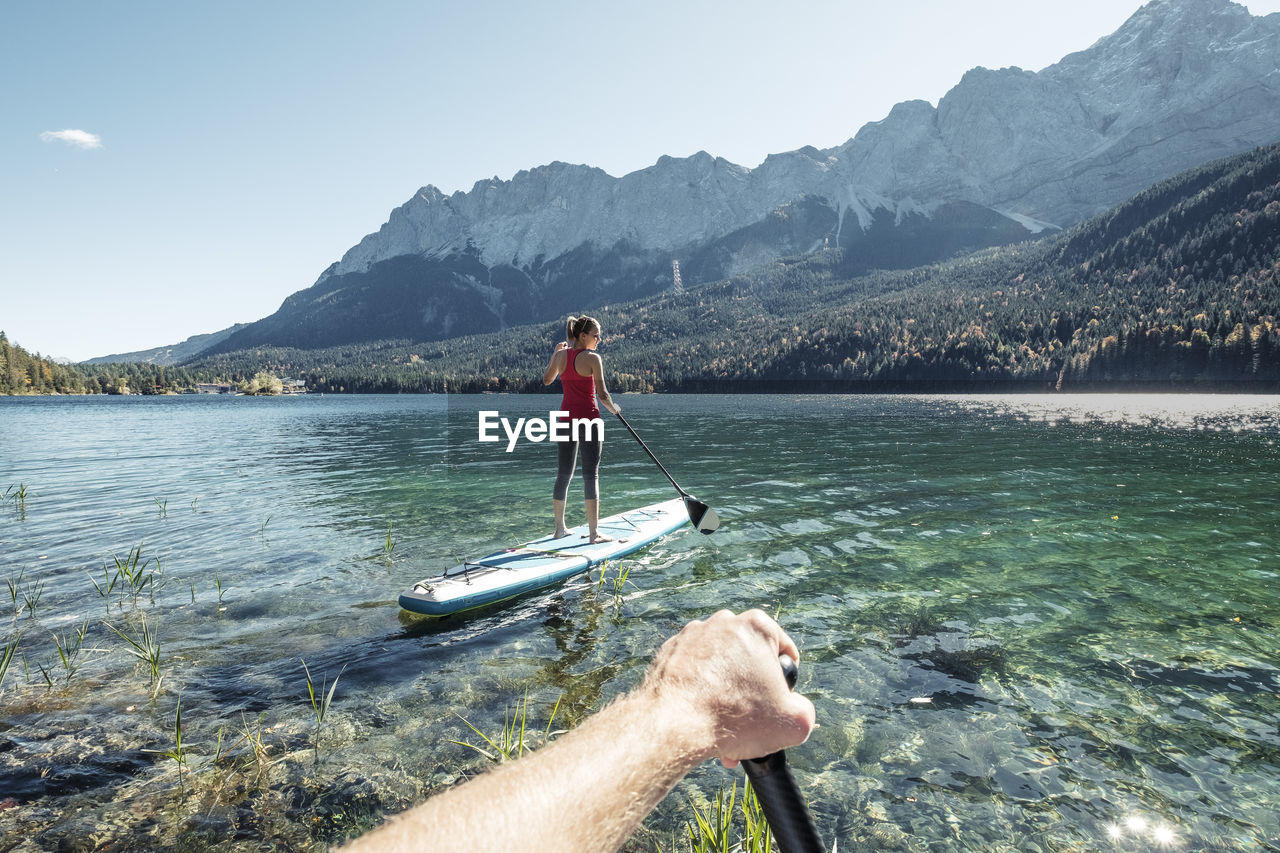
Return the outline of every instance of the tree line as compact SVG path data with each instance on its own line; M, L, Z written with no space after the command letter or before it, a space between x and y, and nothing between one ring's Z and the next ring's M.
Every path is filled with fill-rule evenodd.
M0 330L0 395L95 394L165 394L192 391L201 383L222 383L252 386L256 392L264 380L254 385L254 370L238 373L224 373L196 367L172 366L141 363L101 364L63 364L30 352L10 341L4 332Z
M30 353L10 341L4 332L0 330L0 394L11 395L22 394L83 393L83 375L76 369Z

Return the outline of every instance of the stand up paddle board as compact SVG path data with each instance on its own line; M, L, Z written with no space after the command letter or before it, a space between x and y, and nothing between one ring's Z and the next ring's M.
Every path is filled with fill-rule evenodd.
M474 561L466 561L436 577L425 579L400 595L398 604L407 611L434 616L446 615L501 601L554 584L591 568L606 560L621 557L637 551L687 523L690 518L683 499L678 498L600 519L598 533L611 537L612 541L589 544L587 525L571 528L566 536L557 538L551 536L499 551Z

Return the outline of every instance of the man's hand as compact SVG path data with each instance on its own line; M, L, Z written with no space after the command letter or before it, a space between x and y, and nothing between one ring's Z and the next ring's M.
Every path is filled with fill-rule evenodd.
M777 658L784 653L799 662L799 649L775 621L759 609L736 615L724 609L705 621L693 621L661 647L642 686L662 703L673 702L684 706L697 743L704 749L704 757L718 756L726 767L733 768L743 759L760 757L804 742L815 725L815 708L808 699L789 690Z
M789 691L777 659L781 653L799 659L798 649L777 623L759 610L736 615L724 610L703 621L691 623L661 647L642 685L549 745L454 788L397 817L350 845L349 852L430 851L434 853L471 853L477 849L547 853L605 853L618 850L646 816L690 769L707 758L718 755L726 766L803 743L814 725L814 706L806 699Z

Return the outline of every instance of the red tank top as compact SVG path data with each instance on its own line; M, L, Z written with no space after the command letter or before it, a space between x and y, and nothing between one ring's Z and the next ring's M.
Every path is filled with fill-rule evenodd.
M568 349L565 368L561 375L563 394L561 409L567 411L571 419L585 419L598 418L600 414L596 399L594 376L580 376L575 368L576 357L586 350Z

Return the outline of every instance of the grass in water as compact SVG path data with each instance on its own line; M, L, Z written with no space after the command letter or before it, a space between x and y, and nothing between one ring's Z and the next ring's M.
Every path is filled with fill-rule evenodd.
M17 579L7 579L7 583L14 609L14 619L20 617L25 609L29 617L34 618L36 609L43 594L45 585L43 581L37 582L25 582L25 569L21 570Z
M27 487L25 483L20 483L15 486L11 485L4 494L4 500L12 500L21 520L25 520L26 505L25 504L28 493Z
M30 617L34 618L37 605L42 597L45 586L44 581L28 585L22 592L25 608Z
M19 632L12 640L4 646L2 655L0 655L0 693L2 693L5 677L12 660L16 653L23 635Z
M103 570L104 576L104 581L101 585L91 576L88 577L101 597L106 600L108 611L110 606L110 597L120 579L119 573L112 575L104 562Z
M162 499L157 497L153 499L158 509L158 516L161 518L167 518L167 499Z
M692 803L694 818L692 823L686 823L690 853L769 853L773 849L771 831L754 791L749 784L745 784L740 806L741 822L736 825L734 808L737 797L737 781L727 793L723 788L718 791L713 802Z
M83 642L88 630L89 622L85 621L78 629L69 634L59 635L54 633L53 637L64 672L64 684L69 684L82 663L80 657L83 650Z
M362 559L370 561L375 560L380 560L386 565L392 565L395 542L392 537L393 524L389 523L385 537L383 547L381 551L363 558Z
M138 545L131 549L128 555L122 558L112 552L111 559L114 564L114 574L111 565L104 563L103 569L104 581L101 585L90 575L90 579L101 597L107 600L109 608L111 594L120 585L120 602L122 606L125 595L129 597L134 607L144 591L150 589L150 596L153 604L159 576L162 574L158 557L154 560L155 568L151 570L152 558L143 559L143 545Z
M597 593L606 592L612 596L612 600L615 610L620 609L624 600L625 587L628 582L631 565L629 564L623 569L616 570L612 575L608 574L609 561L605 560L601 565L600 576L597 585Z
M243 744L249 747L253 755L259 782L272 763L269 752L272 745L264 742L264 724L266 712L261 713L252 724L242 710L241 719L240 737L224 750L222 745L225 734L225 727L220 728L214 762L219 763Z
M271 764L269 752L270 744L263 743L263 726L266 716L266 712L260 713L256 721L256 728L252 728L242 713L243 734L253 752L258 771L259 778Z
M319 766L320 740L323 723L328 714L337 685L345 666L330 686L326 681L322 681L319 692L316 690L314 681L304 660L302 660L310 702L316 721L316 730L314 742L315 756L315 765Z
M527 692L515 709L507 708L503 730L492 739L465 718L455 714L488 745L489 749L464 741L452 741L458 745L468 747L495 762L500 763L517 758L535 748L528 738L527 724L528 698ZM548 741L553 735L551 728L559 709L563 696L557 700L543 733L543 742Z
M225 612L226 608L224 604L223 598L227 589L222 583L219 577L215 570L215 583L218 593L218 612Z
M178 771L180 795L185 798L185 792L183 771L188 768L188 760L183 740L182 723L182 713L181 698L179 697L176 708L174 731L174 746L167 751L145 750L168 758L174 761Z
M153 699L158 694L162 680L160 668L161 641L159 635L159 621L152 627L144 615L140 621L140 631L136 637L127 634L108 623L102 623L128 644L127 651L148 667L150 678L150 694Z

